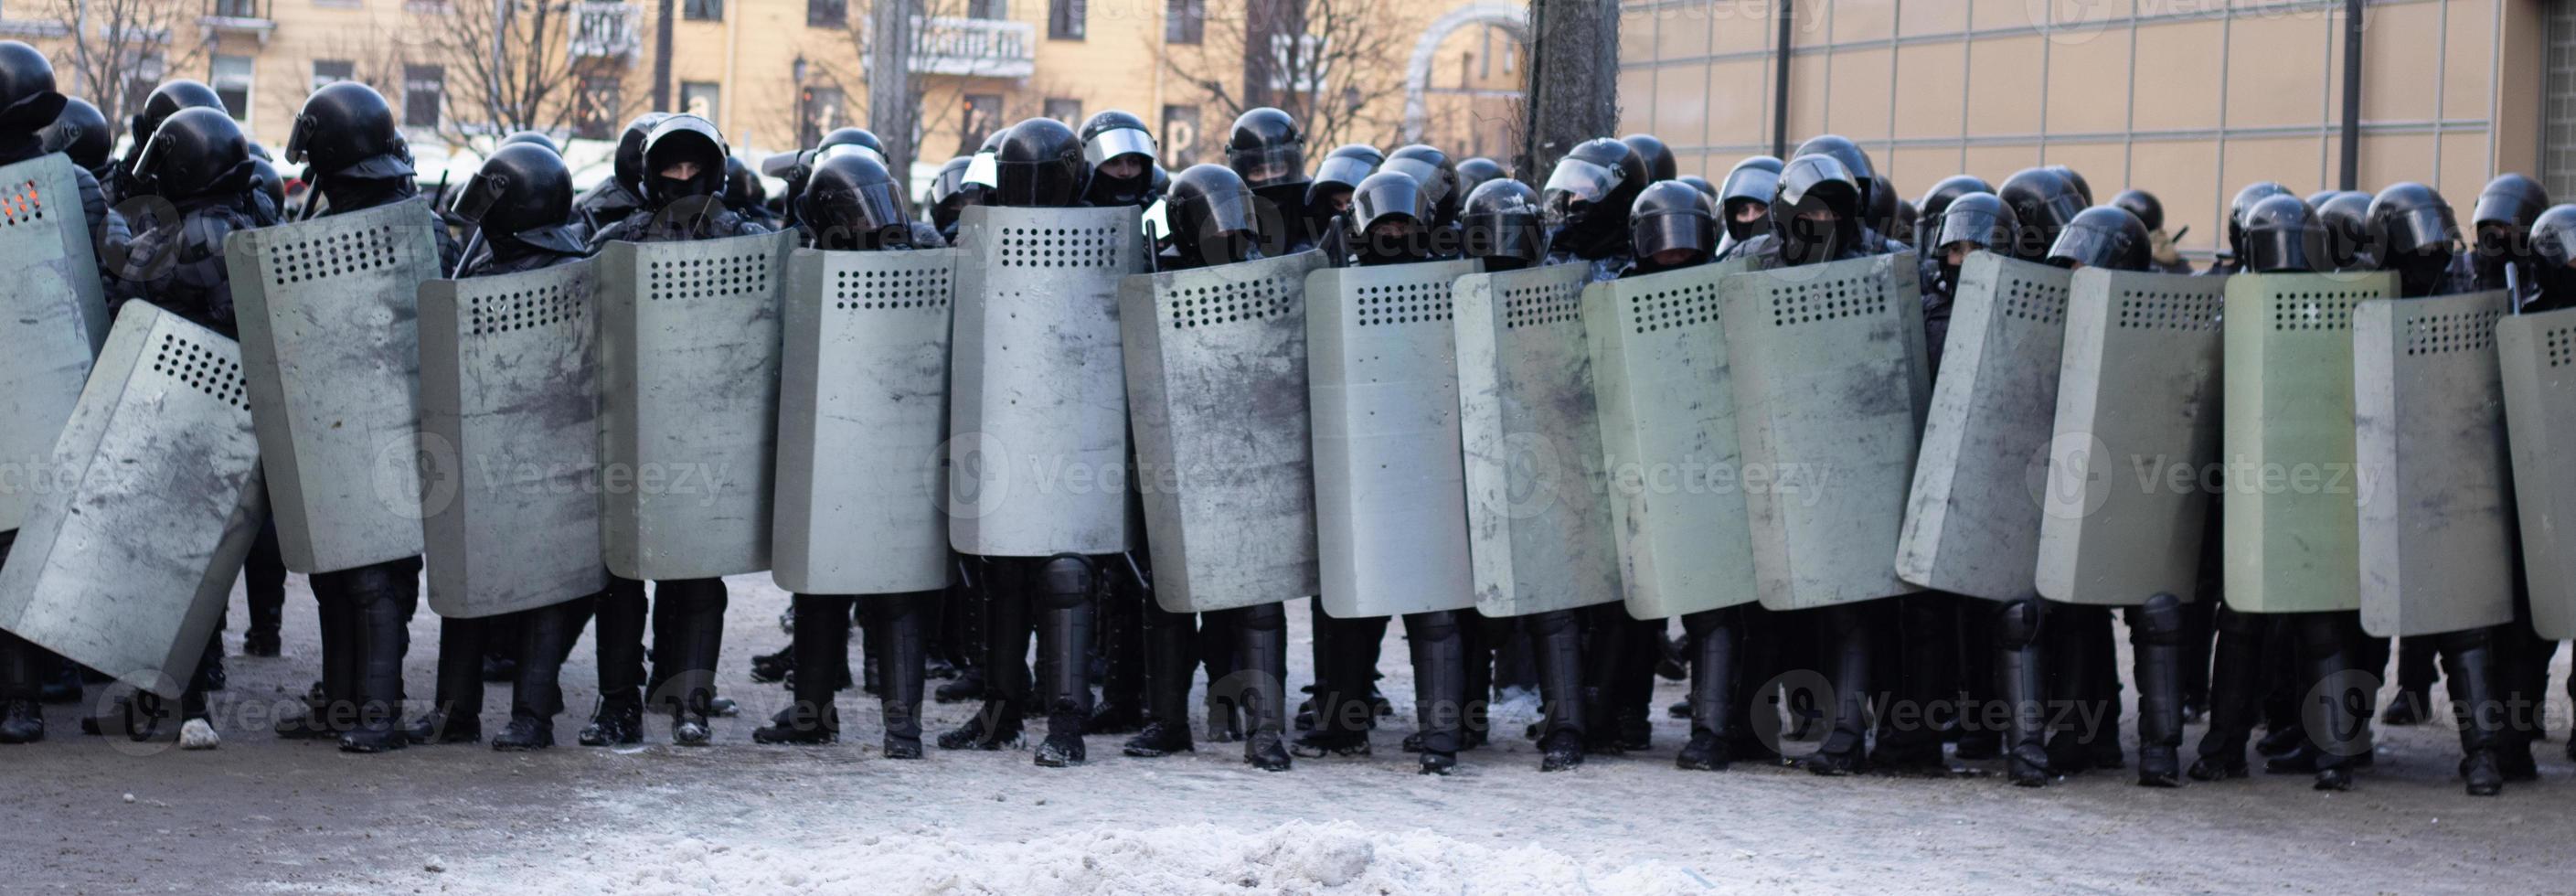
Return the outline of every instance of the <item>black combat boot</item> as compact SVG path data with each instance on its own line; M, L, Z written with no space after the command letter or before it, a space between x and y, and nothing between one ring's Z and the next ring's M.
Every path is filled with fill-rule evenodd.
M488 626L485 619L444 617L440 621L440 635L433 706L408 724L406 734L414 744L480 742L481 736L480 711L484 701L483 663Z
M1194 614L1168 612L1150 604L1141 608L1144 619L1145 689L1148 719L1138 733L1127 740L1121 750L1125 755L1142 758L1155 758L1195 750L1189 722L1189 694L1196 665L1197 634Z
M341 574L330 573L309 577L314 592L320 645L321 678L299 714L281 714L273 729L277 737L290 740L335 739L355 724L358 706L357 688L360 627L348 596L340 591Z
M1093 706L1089 684L1088 653L1094 637L1095 615L1094 598L1099 579L1094 561L1081 555L1061 554L1045 560L1035 571L1035 591L1041 604L1039 618L1039 671L1045 686L1038 692L1045 700L1049 731L1035 754L1034 763L1043 767L1066 767L1084 763L1088 756L1082 736Z
M2180 787L2179 749L2182 737L2182 669L2185 620L2181 602L2171 594L2160 593L2150 597L2144 605L2126 610L2125 617L2131 632L2134 676L2139 686L2139 743L2138 786L2163 788Z
M2040 648L2043 639L2042 610L2037 599L2025 599L1999 604L1994 614L1994 666L2009 719L2004 745L2007 776L2015 786L2041 787L2051 779L2050 755L2045 748L2046 725L2043 657Z
M1142 581L1142 567L1118 569L1129 565L1123 556L1113 560L1112 586L1101 600L1098 615L1100 634L1098 647L1103 663L1099 698L1084 728L1088 734L1123 734L1139 731L1146 721L1144 622L1145 604L1154 599Z
M2221 606L2215 610L2216 643L2213 652L2207 729L2197 747L2197 756L2187 773L2192 779L2203 782L2248 777L2250 770L2245 751L2261 709L2259 703L2264 665L2261 654L2264 644L2262 619ZM2202 599L2217 599L2207 591Z
M996 572L984 578L985 596L982 623L984 655L981 666L983 686L983 708L960 727L940 734L936 742L943 749L999 750L1018 746L1023 736L1023 718L1032 688L1026 665L1030 634L1028 584L1014 567L1018 560L1007 559L984 562L983 567Z
M1291 750L1296 755L1309 758L1367 756L1371 751L1369 736L1373 713L1367 697L1371 672L1355 619L1330 617L1318 607L1315 615L1317 662L1311 712L1311 728L1298 736Z
M41 686L37 680L37 647L14 634L0 631L0 744L25 744L41 741L45 735L45 726L39 699Z
M2383 724L2404 726L2420 724L2431 719L2430 690L2435 678L2436 656L2433 637L2413 637L2398 639L2398 693L2380 714L2379 719Z
M1235 634L1237 669L1224 685L1234 693L1248 723L1243 754L1247 763L1263 771L1287 771L1292 763L1285 739L1287 720L1285 689L1287 644L1284 605L1273 603L1227 610L1211 615Z
M1689 653L1691 737L1676 757L1676 766L1681 769L1715 771L1727 769L1731 760L1726 734L1736 722L1737 627L1738 611L1732 607L1685 615L1683 620Z
M2295 771L2297 761L2304 759L2313 765L2315 790L2347 791L2353 783L2353 770L2372 750L2367 711L2372 697L2361 691L2360 676L2352 675L2354 646L2360 635L2356 610L2297 614L2290 620L2308 677L2303 692L2318 695L2306 703L2302 724L2312 741L2304 751L2275 758L2266 770Z
M1947 593L1927 591L1897 597L1894 609L1903 638L1882 638L1883 653L1893 653L1896 674L1889 690L1898 704L1879 714L1876 742L1870 754L1871 765L1881 770L1907 774L1940 775L1949 771L1943 749L1947 718L1935 716L1934 710L1955 698L1956 602L1962 598Z
M835 654L846 656L848 645L849 610L852 599L848 596L795 594L790 601L794 619L789 650L795 667L820 673L835 666ZM813 745L837 742L840 726L835 703L835 682L826 674L797 675L792 685L793 702L774 724L756 729L752 735L756 743Z
M560 669L588 614L586 598L530 610L516 614L520 658L513 690L510 720L491 740L495 751L523 751L549 748L554 745L553 720L563 707Z
M2498 756L2508 734L2494 637L2494 628L2447 633L2437 636L2445 680L2459 732L2462 755L2458 771L2469 796L2492 796L2500 794L2507 779Z
M1464 739L1467 652L1462 614L1455 611L1408 614L1404 619L1407 642L1415 678L1416 714L1420 746L1418 760L1420 773L1445 775L1454 770Z
M1586 759L1584 713L1581 682L1582 668L1582 642L1579 622L1573 610L1545 611L1527 617L1544 718L1539 743L1542 773L1579 768Z
M248 611L248 624L243 643L243 654L255 657L278 657L281 650L280 632L287 571L284 567L273 519L263 517L261 529L244 562L244 581Z
M715 673L720 657L723 632L723 615L730 600L721 578L662 581L655 586L657 603L669 611L667 630L656 637L654 663L659 684L653 696L655 704L667 707L672 716L672 736L674 744L694 746L709 744L712 734L709 718L714 711ZM846 651L846 640L834 643Z
M340 750L353 753L379 753L402 749L411 742L400 718L404 698L403 663L408 644L408 617L417 597L416 565L398 561L329 574L335 580L333 590L349 602L349 611L359 631L355 647L358 670L359 709L355 726L340 736Z
M879 698L884 730L881 748L886 759L918 759L923 756L921 710L926 685L930 630L935 623L944 590L892 595L867 602L868 641L879 644L884 680Z
M643 686L646 679L643 641L650 614L643 581L612 577L609 587L594 598L595 640L600 698L591 720L578 734L577 741L584 746L618 746L638 744L642 740Z
M1802 764L1812 773L1831 776L1854 774L1866 770L1866 737L1868 730L1868 702L1872 693L1872 661L1876 652L1874 614L1886 608L1876 601L1831 606L1821 610L1823 627L1830 640L1822 646L1829 652L1835 672L1832 681L1835 697L1831 730L1824 744Z

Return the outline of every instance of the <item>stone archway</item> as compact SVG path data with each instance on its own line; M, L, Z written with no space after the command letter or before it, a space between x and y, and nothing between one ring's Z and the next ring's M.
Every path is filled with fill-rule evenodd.
M1416 44L1407 65L1403 133L1406 142L1418 142L1428 123L1427 93L1437 48L1452 33L1469 25L1486 24L1502 27L1525 47L1529 44L1526 4L1477 2L1451 10L1430 23Z

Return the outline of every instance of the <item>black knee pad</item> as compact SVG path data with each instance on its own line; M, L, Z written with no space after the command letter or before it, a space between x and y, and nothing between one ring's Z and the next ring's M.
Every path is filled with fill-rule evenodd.
M1407 614L1404 618L1408 638L1429 641L1445 640L1459 634L1460 630L1456 613L1448 611Z
M1995 611L1994 624L1999 646L2008 650L2019 650L2035 644L2042 634L2042 609L2037 599L2021 599L2000 604Z
M1090 598L1097 579L1097 569L1089 558L1078 554L1059 554L1044 560L1037 573L1037 595L1044 610L1072 609L1081 605Z
M2128 614L2133 628L2133 641L2138 644L2164 646L2180 643L2185 625L2182 603L2170 593L2157 593Z

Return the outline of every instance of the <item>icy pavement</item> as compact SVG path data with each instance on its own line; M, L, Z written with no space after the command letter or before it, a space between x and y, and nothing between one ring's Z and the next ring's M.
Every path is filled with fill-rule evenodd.
M200 753L79 736L73 707L51 707L48 743L0 749L0 770L12 783L0 801L0 889L10 893L998 893L1506 894L1907 891L2419 891L2568 892L2576 883L2565 840L2576 824L2576 774L2555 740L2540 749L2545 780L2485 801L2464 797L2452 777L2456 742L2439 727L2382 729L2379 763L2350 794L2317 794L2300 775L2142 791L2119 772L2090 774L2033 792L1992 779L1824 778L1770 767L1687 774L1670 767L1684 724L1659 713L1681 690L1661 681L1654 749L1543 777L1515 715L1498 718L1496 746L1464 754L1458 776L1422 778L1396 743L1410 727L1400 625L1389 636L1381 685L1401 709L1377 734L1372 757L1306 761L1282 775L1243 766L1238 744L1202 744L1199 753L1149 761L1118 756L1119 737L1092 737L1087 767L1035 769L1027 751L931 753L919 763L881 759L873 699L844 694L845 742L832 747L762 747L748 733L785 694L747 679L748 658L785 643L774 622L786 598L758 575L734 579L722 688L747 704L743 717L719 720L715 747L674 748L658 721L641 748L596 751L570 743L591 700L590 645L576 650L554 751L500 755L478 746L425 747L373 758L269 737L250 710L298 693L314 676L312 605L299 577L290 582L284 659L232 658L222 749ZM412 696L428 698L437 622L426 610L413 623ZM1292 679L1306 681L1306 612L1292 609ZM492 685L485 710L487 732L505 718L509 687ZM932 707L932 732L962 721L971 705Z

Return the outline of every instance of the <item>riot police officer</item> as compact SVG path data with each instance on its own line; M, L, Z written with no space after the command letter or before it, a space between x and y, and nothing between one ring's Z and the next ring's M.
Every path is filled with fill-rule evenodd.
M2164 215L2160 199L2150 192L2130 188L2116 195L2111 204L2128 211L2139 219L2149 233L2154 270L2165 273L2188 274L2193 272L2191 264L2180 256L2173 235L2165 229Z
M1145 207L1153 191L1153 177L1158 148L1145 123L1133 114L1118 110L1107 110L1096 114L1086 121L1080 134L1090 178L1085 195L1086 202L1094 207L1125 206Z
M1717 244L1715 213L1707 198L1689 185L1670 181L1659 181L1642 190L1630 213L1634 260L1621 277L1641 276L1705 264L1714 254Z
M837 741L840 726L833 694L847 679L833 672L846 664L848 633L854 602L868 625L867 643L876 659L884 729L882 749L886 758L915 759L922 757L920 707L926 680L927 626L933 622L942 590L866 596L797 594L792 597L794 679L792 704L773 724L753 731L754 741L767 744L817 744ZM796 199L796 217L814 247L827 251L880 251L938 247L914 243L918 232L904 210L900 189L884 165L869 153L841 153L818 163Z
M2535 279L2539 294L2522 309L2526 314L2576 307L2576 266L2576 228L2576 205L2562 204L2549 208L2536 217L2531 226L2531 242L2535 265ZM2569 753L2576 760L2576 739L2571 739Z
M1940 198L1942 210L1936 221L1919 280L1924 288L1924 320L1931 369L1938 372L1961 266L1976 251L2009 251L2017 237L2019 225L2012 208L1990 192L1972 191Z
M969 191L965 178L972 161L971 157L957 156L945 162L934 177L926 198L925 215L944 243L954 242L957 223L965 207L977 204L978 192Z
M1734 246L1770 231L1769 204L1777 189L1781 161L1769 156L1756 156L1741 161L1732 167L1717 189L1716 202L1725 236L1718 255L1726 258Z
M1413 144L1394 150L1380 170L1402 173L1412 177L1420 186L1431 209L1431 218L1424 223L1433 228L1454 228L1463 203L1465 194L1460 185L1458 172L1447 154L1436 148L1425 144Z
M2314 260L2319 271L2375 270L2377 264L2372 246L2376 238L2371 232L2368 210L2374 195L2363 191L2333 191L2321 202L2311 203L2324 234L2326 254Z
M643 204L642 192L645 142L654 127L670 116L668 112L646 112L632 119L622 132L612 157L612 175L575 199L575 208L582 218L587 230L593 233L620 223Z
M1542 200L1550 218L1550 263L1587 262L1593 266L1592 281L1609 280L1628 265L1631 242L1627 216L1651 176L1644 159L1624 142L1603 138L1580 143L1555 165L1542 191Z
M1510 178L1510 173L1497 161L1482 157L1471 157L1457 162L1455 166L1459 196L1472 196L1475 190L1490 181Z
M2016 243L2008 254L2015 259L2045 263L2048 251L2064 228L2087 207L2080 194L2062 175L2044 168L2029 168L2015 173L1998 186L1996 195L2013 208L2019 227Z
M200 82L187 79L175 79L160 84L146 97L141 110L130 118L128 130L131 141L127 155L116 165L112 175L101 183L106 199L113 206L123 207L133 197L154 194L147 184L139 181L134 170L142 151L164 121L181 110L189 108L223 108L221 100L213 90ZM131 222L138 230L150 226L151 222L138 220Z
M1538 193L1516 180L1500 178L1487 181L1468 195L1461 217L1463 257L1483 260L1488 272L1518 270L1541 264L1547 255L1545 214Z
M2531 282L2533 258L2529 246L2529 227L2550 204L2546 189L2526 175L2508 172L2491 180L2480 193L2471 217L2474 241L2473 271L2478 289L2504 289L2513 284L2521 288L2514 300L2517 306L2530 297L2536 288ZM2508 277L2507 270L2511 268L2516 276Z
M129 251L108 270L105 282L112 310L132 300L143 300L232 338L238 338L223 244L227 234L259 226L247 142L234 122L219 109L191 108L174 112L156 126L152 142L133 154L128 174L154 185L155 194L168 203L152 228L134 237ZM220 674L221 640L211 635L197 672L181 694L181 747L202 750L219 744L204 697ZM124 720L128 735L139 740L153 736L159 719L157 700L146 693L137 695Z
M2274 195L2294 195L2285 187L2272 181L2261 181L2246 186L2238 191L2230 201L2227 238L2228 253L2215 261L2207 273L2214 275L2230 274L2244 269L2243 233L2246 216L2257 203Z
M1677 161L1668 146L1659 138L1651 134L1637 133L1623 136L1619 140L1630 147L1645 163L1649 184L1673 180L1679 176Z
M738 157L728 156L725 162L726 189L724 194L726 206L739 216L764 227L774 229L778 223L768 207L766 187L758 176Z
M1326 248L1328 254L1347 254L1347 226L1340 219L1350 211L1353 193L1360 182L1373 173L1385 162L1385 154L1374 147L1363 144L1349 144L1334 149L1319 165L1309 182L1307 195L1303 205L1309 232L1318 245L1337 244Z
M326 698L355 702L354 723L339 734L343 751L369 753L401 749L410 739L399 717L403 700L402 661L408 647L407 623L418 605L421 559L415 556L310 576L317 602L327 608L324 619ZM325 86L309 97L299 113L286 150L287 162L304 164L315 195L332 216L417 199L417 188L411 156L386 100L362 83L344 81ZM443 271L454 271L462 255L436 211L421 203L422 220L437 232ZM327 641L341 643L348 680L342 697L329 696L331 662ZM318 736L314 718L281 720L281 736Z
M45 152L64 152L80 167L95 178L112 172L111 159L114 136L104 116L97 107L82 99L68 98L62 111L54 121L41 130L40 136Z
M1264 247L1265 255L1276 257L1311 248L1317 240L1310 223L1296 211L1305 208L1310 182L1305 165L1305 135L1293 116L1277 108L1261 107L1242 113L1233 124L1226 148L1228 166L1241 176L1264 206L1262 214L1279 218L1280 224L1274 228L1265 221L1262 234L1270 244Z

